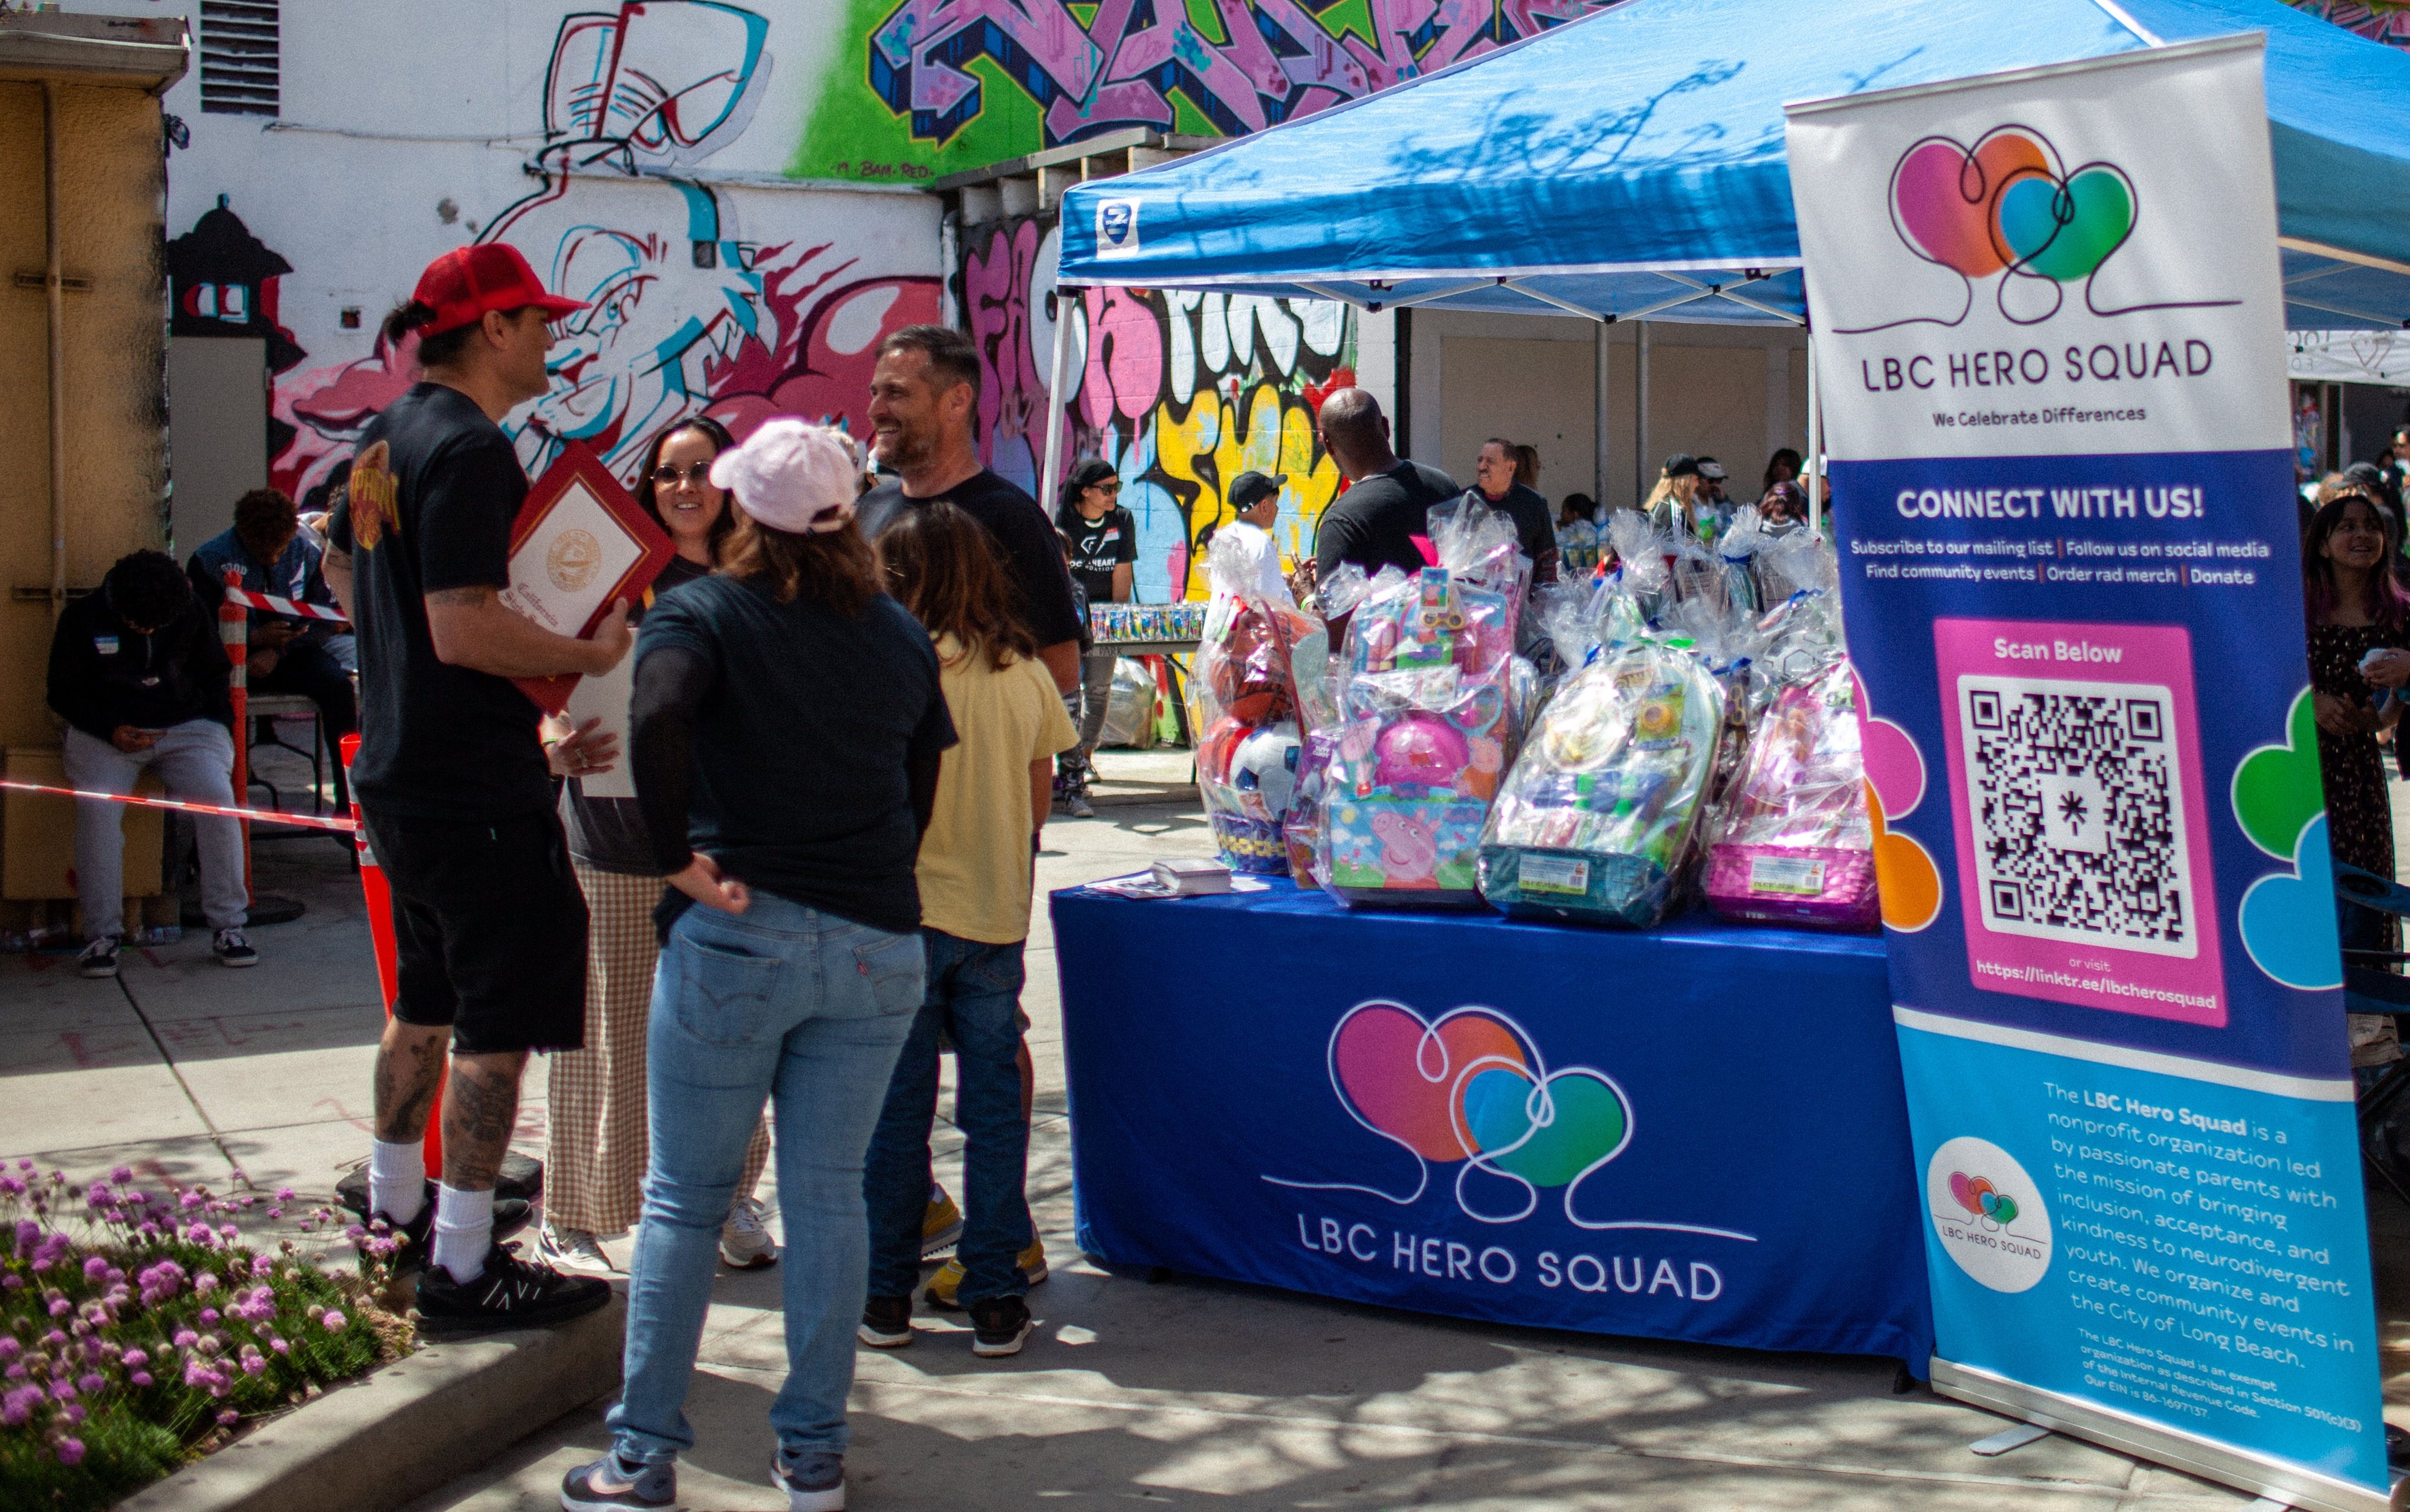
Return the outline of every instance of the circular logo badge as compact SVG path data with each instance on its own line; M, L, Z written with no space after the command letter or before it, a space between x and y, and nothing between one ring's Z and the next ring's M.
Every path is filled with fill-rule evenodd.
M1996 1143L1964 1135L1942 1143L1928 1166L1926 1183L1927 1208L1942 1247L1967 1274L1985 1287L2004 1293L2020 1293L2037 1285L2048 1271L2053 1245L2050 1221L2040 1192L2022 1166Z
M566 593L573 593L585 588L599 569L602 553L601 544L593 534L580 528L561 531L549 548L546 559L547 574L556 589Z

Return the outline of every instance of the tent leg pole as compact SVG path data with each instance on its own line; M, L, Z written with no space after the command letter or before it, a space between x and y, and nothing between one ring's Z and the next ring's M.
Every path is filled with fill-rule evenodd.
M1649 450L1649 322L1638 322L1635 387L1635 507L1644 506L1652 484L1646 472Z
M1808 336L1809 375L1808 429L1808 491L1811 534L1821 539L1823 533L1824 466L1821 386L1815 338L1811 329Z
M1059 298L1060 290L1050 290L1047 298L1053 324L1054 339L1047 400L1047 414L1042 468L1036 491L1041 508L1052 514L1050 500L1060 462L1064 410L1063 388L1069 343L1067 327L1067 302Z
M1593 516L1601 518L1606 501L1605 480L1608 474L1610 448L1608 326L1601 322L1596 330L1594 387L1595 412L1595 447L1593 490Z

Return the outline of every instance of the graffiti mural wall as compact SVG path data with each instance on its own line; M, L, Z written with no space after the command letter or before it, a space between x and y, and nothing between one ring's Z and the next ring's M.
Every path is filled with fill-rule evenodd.
M2375 0L2287 0L2297 8L2320 17L2365 37L2396 47L2410 48L2410 5Z
M1192 557L1198 533L1230 517L1224 490L1243 471L1286 475L1274 533L1285 554L1311 554L1315 520L1340 490L1339 471L1315 443L1314 415L1323 395L1354 382L1356 333L1352 312L1333 302L1116 288L1067 291L1059 320L1049 320L1043 301L1056 259L1052 222L1025 220L976 232L965 247L959 291L964 318L982 357L981 437L989 466L1032 490L1042 463L1049 378L1056 339L1067 340L1064 458L1100 457L1115 465L1140 535L1136 595L1146 603L1205 595Z
M1585 15L1613 0L849 0L845 47L820 89L811 132L792 161L798 175L907 180L951 172L1130 126L1180 134L1241 135L1353 99Z
M557 327L550 392L506 422L530 470L541 470L569 439L583 441L631 478L650 438L679 417L709 412L744 432L766 414L792 412L864 429L869 369L877 341L899 326L940 318L941 262L938 202L914 190L793 185L783 171L806 129L808 84L830 65L829 5L796 1L651 0L613 6L421 0L408 7L362 7L333 0L283 0L280 31L280 115L271 119L207 110L196 72L171 89L166 107L188 136L168 156L175 338L269 337L271 481L300 498L323 500L368 420L415 379L415 342L389 349L377 328L428 259L450 248L485 240L517 245L551 288L591 304ZM104 8L144 14L182 7L204 42L211 21L204 7L103 0Z

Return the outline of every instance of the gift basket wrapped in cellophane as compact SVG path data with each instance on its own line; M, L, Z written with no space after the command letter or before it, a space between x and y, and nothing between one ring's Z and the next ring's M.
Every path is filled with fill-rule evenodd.
M1320 618L1299 611L1284 590L1275 601L1265 596L1237 542L1215 542L1205 567L1212 590L1189 691L1193 727L1198 732L1196 759L1201 796L1221 857L1236 872L1284 875L1292 870L1283 822L1294 794L1301 750L1300 729L1333 723L1336 712L1328 683L1328 637Z
M1768 545L1767 578L1809 583L1761 618L1756 667L1771 696L1719 802L1706 872L1706 895L1720 915L1735 920L1871 932L1880 925L1853 675L1845 657L1829 556L1812 539L1799 534Z
M1497 512L1455 502L1431 509L1430 534L1437 562L1411 575L1386 566L1366 584L1349 617L1340 665L1338 719L1328 738L1327 765L1309 779L1319 823L1313 868L1331 894L1352 905L1476 908L1478 839L1501 775L1512 760L1519 713L1531 700L1535 675L1513 651L1532 564L1519 553L1511 519Z
M1550 596L1541 612L1561 657L1570 668L1542 708L1491 812L1479 850L1482 890L1490 904L1512 915L1636 927L1654 926L1681 905L1683 880L1726 733L1726 691L1689 637L1650 631L1644 603L1662 607L1680 575L1646 543L1633 539L1621 574L1591 586L1571 586Z

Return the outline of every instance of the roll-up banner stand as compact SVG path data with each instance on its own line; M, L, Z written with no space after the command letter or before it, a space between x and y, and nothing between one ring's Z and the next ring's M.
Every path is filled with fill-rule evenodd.
M2378 1351L2327 836L2311 707L2287 403L2287 351L2261 44L2257 35L1791 107L1786 136L1823 395L1847 627L1860 674L1893 994L1923 1199L1938 1342L1932 1380L1942 1392L2293 1504L2341 1512L2388 1506Z

